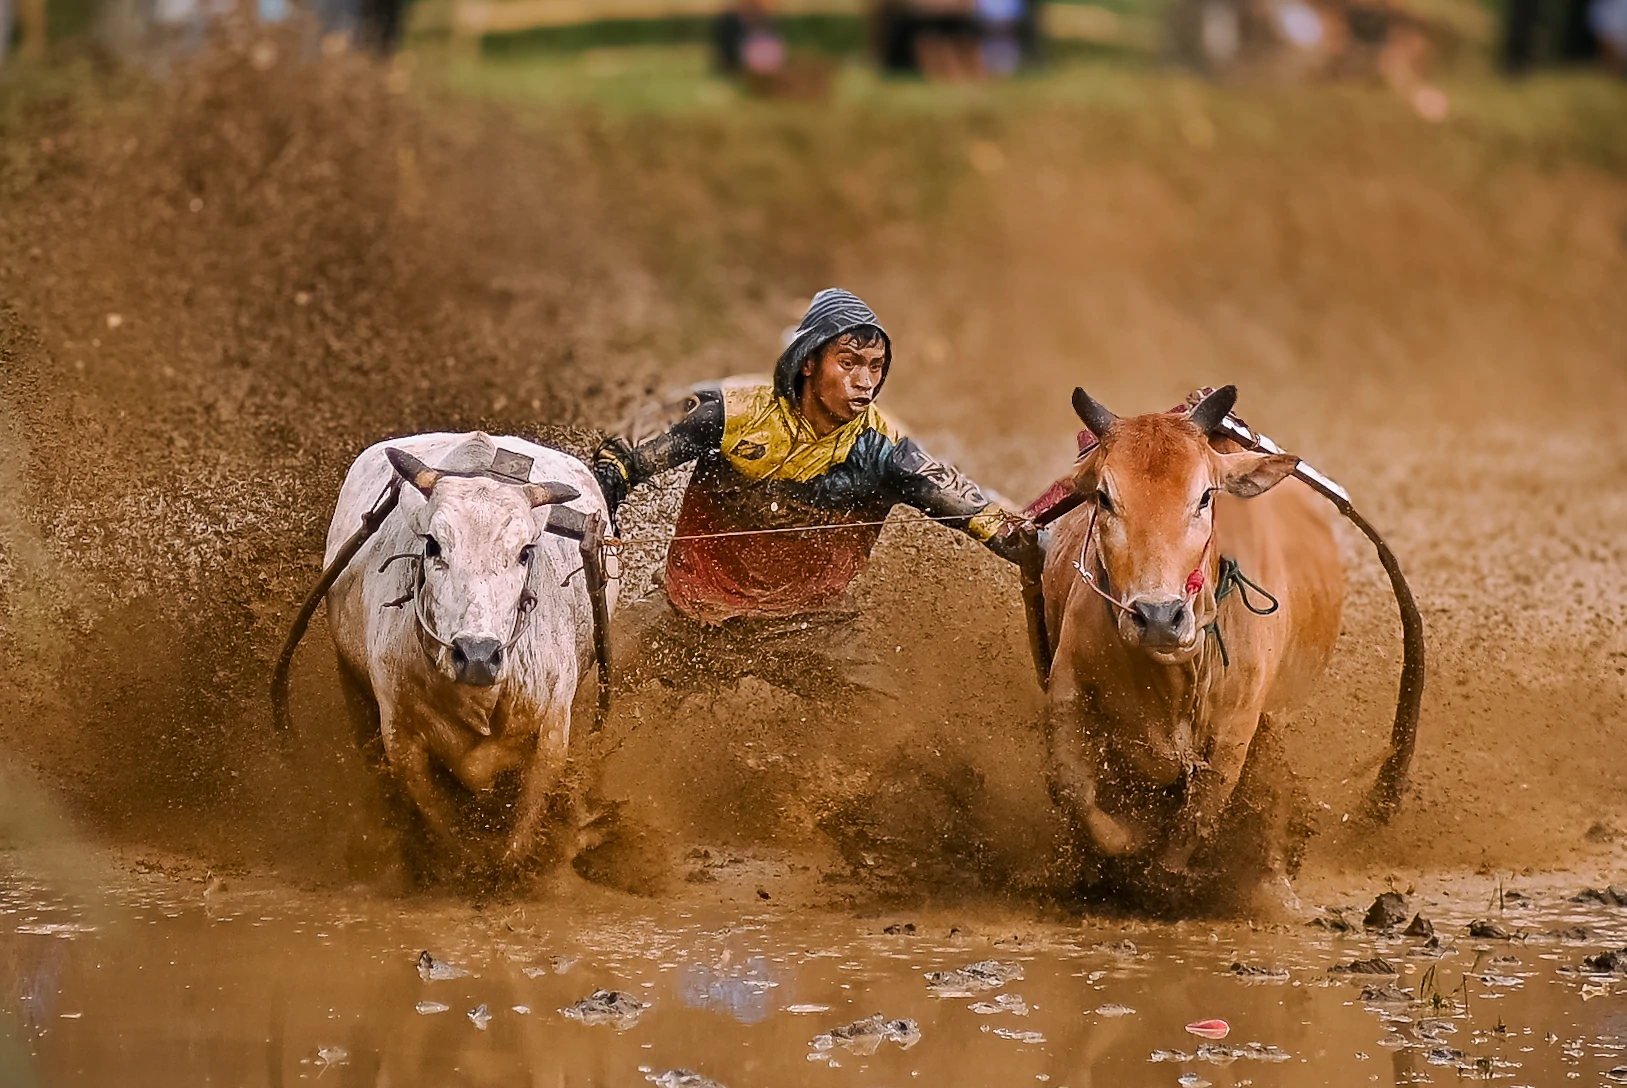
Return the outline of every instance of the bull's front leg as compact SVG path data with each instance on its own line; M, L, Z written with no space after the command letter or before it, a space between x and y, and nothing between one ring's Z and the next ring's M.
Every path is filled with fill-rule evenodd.
M1234 721L1220 723L1206 765L1196 767L1189 773L1185 799L1177 815L1159 863L1164 868L1173 872L1184 871L1198 847L1212 840L1218 830L1219 820L1236 789L1247 758L1258 717L1257 713L1243 715Z
M536 750L525 771L513 825L510 832L503 860L507 866L522 866L534 853L550 795L561 782L567 758L570 721L570 702L556 697L544 714L539 731Z
M386 756L394 775L434 835L444 844L455 847L459 844L454 831L455 813L433 781L430 750L426 738L419 732L388 725L382 730Z
M1099 804L1097 798L1097 770L1103 763L1104 753L1100 742L1083 727L1083 696L1076 683L1071 668L1064 658L1062 666L1053 672L1048 711L1049 756L1048 783L1051 796L1075 825L1085 831L1097 851L1105 857L1117 857L1139 852L1146 847L1146 836L1143 830L1110 815Z

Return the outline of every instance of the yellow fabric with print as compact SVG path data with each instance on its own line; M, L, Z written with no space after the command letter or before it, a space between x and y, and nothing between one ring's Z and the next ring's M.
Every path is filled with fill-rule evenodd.
M821 438L792 401L775 395L770 384L724 388L725 424L722 452L733 467L752 481L773 478L806 483L845 461L857 439L873 429L890 440L897 441L893 426L872 403L859 416Z

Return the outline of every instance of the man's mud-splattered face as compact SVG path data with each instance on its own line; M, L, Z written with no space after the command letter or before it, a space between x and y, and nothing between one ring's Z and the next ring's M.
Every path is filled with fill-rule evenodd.
M852 335L843 335L832 341L820 353L803 364L804 381L800 408L821 435L856 418L871 404L882 381L887 355L887 342L879 336L869 345L861 345Z

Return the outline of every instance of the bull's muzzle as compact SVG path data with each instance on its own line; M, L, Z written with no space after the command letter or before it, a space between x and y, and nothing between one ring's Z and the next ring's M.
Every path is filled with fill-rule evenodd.
M459 683L482 687L490 686L496 683L503 664L504 650L502 642L493 638L458 637L452 640L452 662L456 679Z
M1191 613L1184 599L1152 600L1143 598L1130 601L1127 617L1139 638L1140 645L1146 649L1167 651L1183 649L1191 644L1193 622Z

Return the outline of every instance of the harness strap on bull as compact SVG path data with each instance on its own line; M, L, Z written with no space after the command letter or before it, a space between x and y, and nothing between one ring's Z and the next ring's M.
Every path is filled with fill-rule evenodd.
M1242 573L1235 559L1221 555L1215 593L1216 607L1235 592L1239 600L1248 611L1257 616L1267 616L1276 612L1280 606L1278 598L1259 584ZM1214 619L1203 628L1206 634L1214 639L1220 652L1222 667L1230 667L1229 653L1219 625L1218 612ZM1268 604L1258 608L1247 595L1251 589L1265 598Z
M274 669L271 690L274 730L285 736L289 729L288 692L291 663L295 652L324 596L365 543L376 533L398 504L403 481L396 477L384 490L368 513L363 516L361 525L339 550L305 600L291 627Z
M1346 490L1302 460L1293 474L1323 496L1372 543L1391 584L1402 624L1404 658L1400 678L1390 748L1368 797L1368 814L1379 823L1387 823L1398 809L1416 746L1416 733L1426 678L1426 653L1422 617L1396 556L1374 527L1355 509ZM1251 450L1281 452L1275 443L1229 415L1222 425L1229 436Z
M559 506L551 508L546 531L578 541L582 565L580 569L589 593L593 617L593 635L597 668L597 698L594 731L601 729L611 704L611 651L608 608L605 592L608 580L606 562L606 522L598 513L585 515L568 507Z

